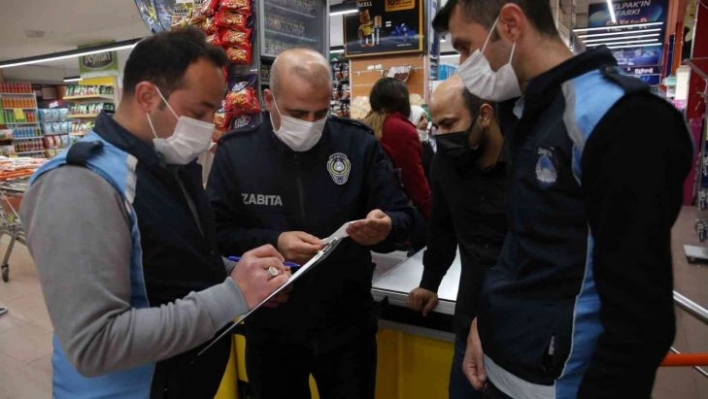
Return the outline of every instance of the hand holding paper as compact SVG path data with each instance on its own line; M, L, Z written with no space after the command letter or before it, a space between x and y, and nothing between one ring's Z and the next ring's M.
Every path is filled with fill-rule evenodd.
M390 217L386 215L383 211L377 209L370 212L364 220L355 221L350 223L347 229L347 233L352 240L363 246L372 246L380 243L386 239L390 233L392 228L392 221Z
M286 259L302 265L308 262L311 258L315 256L317 252L324 248L325 243L320 239L307 233L300 231L293 231L280 234L278 241L278 250Z

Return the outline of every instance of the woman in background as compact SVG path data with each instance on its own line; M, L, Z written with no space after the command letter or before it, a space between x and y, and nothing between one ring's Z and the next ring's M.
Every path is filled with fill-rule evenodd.
M406 193L413 204L426 221L430 217L431 193L423 166L421 144L416 127L409 119L411 115L411 108L407 86L401 81L391 78L381 78L373 87L370 96L371 111L364 121L373 129L384 150L392 161L394 168L400 171L401 182ZM417 227L418 233L411 237L414 250L422 249L425 242L425 225L424 220L420 220Z

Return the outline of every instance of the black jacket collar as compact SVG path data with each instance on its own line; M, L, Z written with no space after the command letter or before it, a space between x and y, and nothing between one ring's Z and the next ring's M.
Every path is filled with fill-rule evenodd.
M595 70L608 66L616 66L617 62L610 50L603 46L596 49L589 50L566 61L532 79L528 84L524 94L525 113L531 108L542 108L546 105L548 101L554 97L557 88L563 83L574 78Z
M98 135L111 144L124 151L136 157L138 161L151 169L160 168L164 168L164 164L153 146L143 141L115 121L112 115L104 112L98 116L94 130Z

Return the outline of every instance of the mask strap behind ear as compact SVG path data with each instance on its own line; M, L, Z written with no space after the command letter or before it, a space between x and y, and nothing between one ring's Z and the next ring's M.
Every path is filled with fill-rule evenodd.
M156 89L158 94L162 100L175 117L175 118L179 119L178 115L176 113L167 101L166 99L161 92L161 91L156 85L155 87Z
M481 50L481 53L485 53L484 52L490 40L492 35L497 31L495 30L499 20L499 17L497 17L491 28L483 46Z
M514 54L515 52L516 42L514 42L512 46L512 48L509 60L509 65L513 59Z

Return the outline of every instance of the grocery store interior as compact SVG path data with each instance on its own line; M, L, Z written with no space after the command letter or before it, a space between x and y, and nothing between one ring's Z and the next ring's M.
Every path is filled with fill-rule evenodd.
M370 110L369 93L375 81L386 75L406 82L413 105L426 106L434 89L458 68L458 56L447 37L433 33L430 20L446 0L410 0L412 6L403 12L384 11L384 1L252 0L247 35L220 37L221 28L237 29L239 22L225 18L204 22L193 19L203 0L187 1L163 0L3 0L0 16L0 255L3 259L0 305L8 310L0 316L0 398L52 398L52 326L32 258L24 243L22 224L17 213L30 175L39 167L90 132L99 113L114 111L122 94L121 79L123 67L134 45L144 36L188 24L197 25L228 52L232 72L247 77L248 84L230 88L228 96L253 96L249 108L222 110L213 140L232 130L255 124L262 118L263 90L268 87L269 67L283 49L308 46L329 56L334 84L330 113L361 121ZM656 399L708 399L708 363L708 325L708 171L708 0L550 0L560 35L575 54L601 45L609 46L622 69L649 84L654 93L667 99L685 115L697 149L693 168L684 188L684 206L673 232L672 242L677 331L673 348L677 353L705 355L680 368L667 362L659 369L652 397ZM436 316L425 320L406 309L406 294L416 286L422 269L422 253L409 258L403 251L377 256L372 294L377 301L387 297L391 311L382 316L378 338L379 352L377 399L446 398L452 349L452 318L459 280L459 258L442 283ZM247 397L247 379L242 353L243 337L236 335L233 361L229 363L219 397Z

